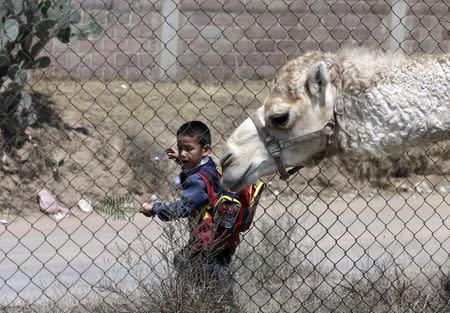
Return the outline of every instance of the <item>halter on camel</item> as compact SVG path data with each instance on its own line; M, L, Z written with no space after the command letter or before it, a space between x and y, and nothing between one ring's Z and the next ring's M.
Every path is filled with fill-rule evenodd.
M276 139L270 135L267 129L255 113L250 116L265 147L268 152L273 158L277 166L281 179L286 180L291 175L302 168L304 166L297 166L289 170L286 167L281 156L282 150L291 146L304 142L314 141L318 139L325 143L326 147L324 152L320 153L320 156L328 155L330 153L337 138L338 132L341 128L348 136L350 136L342 126L342 118L344 111L344 103L342 97L338 96L333 106L333 116L322 128L308 133L304 133L285 138L278 138Z

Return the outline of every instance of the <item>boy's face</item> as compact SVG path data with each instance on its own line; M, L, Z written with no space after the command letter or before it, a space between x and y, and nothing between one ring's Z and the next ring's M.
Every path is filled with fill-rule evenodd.
M202 147L198 142L198 139L195 135L194 137L186 135L179 135L177 138L178 156L183 169L186 170L194 170L201 162L202 158L210 154L210 145L206 145Z

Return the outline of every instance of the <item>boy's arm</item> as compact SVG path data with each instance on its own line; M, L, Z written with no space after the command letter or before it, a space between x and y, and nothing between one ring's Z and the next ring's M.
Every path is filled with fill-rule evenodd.
M163 221L168 221L189 216L210 201L206 192L206 187L200 177L196 175L191 175L185 180L182 196L180 200L170 203L153 202L153 210L158 217Z

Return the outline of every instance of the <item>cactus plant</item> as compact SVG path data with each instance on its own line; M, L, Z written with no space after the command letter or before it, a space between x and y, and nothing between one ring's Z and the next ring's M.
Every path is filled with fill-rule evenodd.
M17 136L26 127L36 122L36 116L33 112L33 105L31 96L24 89L28 84L31 70L50 66L50 57L40 54L42 50L51 39L55 38L64 43L69 43L72 37L86 38L86 28L91 34L99 31L98 25L93 21L84 27L74 29L72 25L79 25L81 18L80 11L73 5L72 0L0 0L0 127L7 133L17 140L21 136Z

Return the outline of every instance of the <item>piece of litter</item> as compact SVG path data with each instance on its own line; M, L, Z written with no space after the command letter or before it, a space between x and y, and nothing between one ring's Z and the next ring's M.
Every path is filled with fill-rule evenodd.
M92 205L89 200L83 198L79 200L77 204L80 209L81 210L86 213L87 213L91 212L93 208Z
M8 221L4 219L0 219L0 224L6 225L7 223L8 225Z
M154 194L153 194L150 199L152 202L157 201L157 196Z
M45 213L51 215L56 219L58 220L62 218L66 215L69 214L69 209L58 201L48 190L44 188L37 194L40 210Z
M119 86L125 89L129 87L125 84L122 84Z
M65 217L66 214L61 212L59 212L57 213L52 215L54 219L58 221L59 220L60 220Z
M450 191L450 185L445 185L447 186L441 186L437 189L442 193L449 193Z
M431 189L429 185L425 182L422 182L415 185L415 188L418 193L431 193L432 190Z

